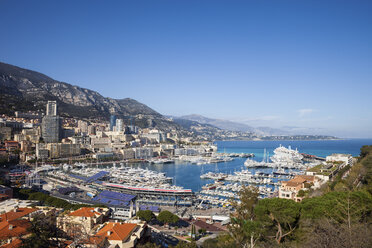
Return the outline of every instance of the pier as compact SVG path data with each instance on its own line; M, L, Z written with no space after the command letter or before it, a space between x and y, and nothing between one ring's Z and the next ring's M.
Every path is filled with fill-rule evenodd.
M108 183L104 183L100 186L107 190L111 190L128 194L136 195L139 203L143 203L155 205L180 206L191 206L195 197L195 193L190 190L186 189L182 190L161 189L149 188L142 188L130 187L122 185Z

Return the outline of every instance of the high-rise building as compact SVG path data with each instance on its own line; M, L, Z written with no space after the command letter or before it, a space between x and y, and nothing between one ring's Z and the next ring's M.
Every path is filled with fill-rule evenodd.
M114 130L114 126L116 126L116 116L115 115L111 115L110 120L110 131L113 131Z
M52 116L56 116L57 114L57 102L55 101L48 101L46 109L46 115Z
M83 133L87 133L88 131L88 123L85 121L79 120L78 123L78 127L79 131Z
M116 122L115 131L121 132L124 131L124 124L123 119L117 119Z
M88 128L88 135L95 135L96 133L96 127L93 125L89 125Z
M55 143L59 142L62 138L63 134L62 125L62 120L57 114L57 105L55 101L48 101L46 113L48 113L43 117L42 122L42 136L43 140L47 143Z

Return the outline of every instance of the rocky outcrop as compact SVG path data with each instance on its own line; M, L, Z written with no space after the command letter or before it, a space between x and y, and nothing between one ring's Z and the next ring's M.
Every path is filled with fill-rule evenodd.
M8 113L19 109L17 105L22 105L22 110L39 110L44 111L45 105L48 100L56 100L59 106L58 110L60 115L84 118L95 118L99 117L107 119L113 113L125 119L131 119L143 124L145 126L149 124L163 130L178 129L182 129L179 125L169 120L147 106L135 100L129 98L121 99L115 99L104 97L97 92L91 90L55 80L43 74L4 63L0 63L0 113ZM12 102L12 106L8 105Z

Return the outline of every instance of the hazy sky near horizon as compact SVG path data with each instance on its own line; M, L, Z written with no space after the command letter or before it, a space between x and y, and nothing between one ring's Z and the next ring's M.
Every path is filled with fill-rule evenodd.
M344 137L372 137L372 1L343 0L295 1L268 0L246 1L193 0L105 1L31 1L0 0L0 61L41 72L55 79L98 91L105 96L115 98L132 98L146 104L162 114L179 116L196 113L209 117L238 121L254 126L267 126Z

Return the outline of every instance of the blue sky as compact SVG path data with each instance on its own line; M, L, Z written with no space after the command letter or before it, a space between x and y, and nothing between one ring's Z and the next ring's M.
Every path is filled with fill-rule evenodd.
M301 130L305 133L315 133L335 135L343 137L372 137L372 26L372 1L324 1L279 1L236 1L232 0L220 1L180 0L160 1L28 1L0 0L0 61L38 71L58 80L95 90L106 96L114 98L132 98L144 103L163 114L180 116L195 113L209 117L233 120L256 126L264 126Z

